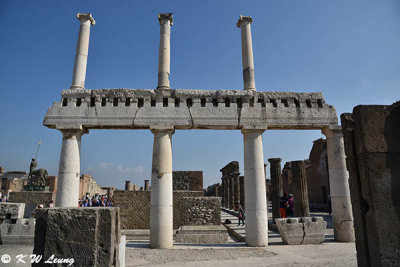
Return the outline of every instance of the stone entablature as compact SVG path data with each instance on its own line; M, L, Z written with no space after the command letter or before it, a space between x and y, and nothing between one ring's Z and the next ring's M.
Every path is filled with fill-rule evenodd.
M44 125L50 128L67 129L78 129L82 128L93 129L147 129L155 125L171 125L176 129L240 129L249 127L253 128L272 129L320 129L337 124L337 117L334 107L325 103L322 93L268 92L258 92L250 90L201 90L179 89L158 90L146 89L106 89L92 90L88 89L74 90L69 89L62 92L62 102L56 102L48 110L44 120Z

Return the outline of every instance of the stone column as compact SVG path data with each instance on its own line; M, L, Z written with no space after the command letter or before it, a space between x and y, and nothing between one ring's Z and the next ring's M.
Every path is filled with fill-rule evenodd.
M244 176L239 176L240 192L240 203L244 209L245 206L245 200L244 183Z
M240 203L240 186L239 177L240 173L236 173L238 174L233 178L234 182L234 205L236 205L236 203Z
M73 73L72 83L70 89L84 89L86 72L87 61L89 44L90 30L90 25L95 25L95 21L90 13L77 13L77 17L80 22L80 27L78 40L77 44L75 62L74 66Z
M77 129L69 130L65 130L61 130L63 136L62 145L60 157L57 188L56 201L56 207L77 207L78 203L79 195L80 171L80 158L81 136L88 132L81 129Z
M125 181L125 189L126 191L130 191L131 187L131 182L129 181Z
M172 171L172 135L174 131L172 127L171 128L157 129L151 127L151 130L154 135L154 140L152 164L151 191L150 228L150 248L171 248L173 245L173 210L172 206L173 202Z
M235 191L234 188L234 177L230 176L229 178L230 184L230 207L229 207L232 211L234 208Z
M291 161L292 171L292 183L293 183L292 187L294 200L294 217L309 217L310 215L309 209L308 194L307 182L306 173L305 169L306 167L305 161Z
M349 180L349 175L346 166L344 149L343 136L341 126L333 129L326 128L321 131L326 136L327 140L328 167L329 175L330 190L334 231L334 236L336 241L347 242L355 242L352 208L350 197Z
M245 196L246 236L246 243L250 246L262 247L268 245L268 224L266 194L265 183L262 138L262 134L264 130L248 129L241 129L244 136L244 162Z
M272 189L271 191L272 211L273 219L280 218L280 198L283 194L282 185L281 162L281 158L271 158L267 160L270 162L270 173L271 185Z
M226 177L224 178L225 184L224 192L225 198L225 208L229 209L229 204L230 200L229 202L230 196L230 189L229 191L230 186L228 177Z
M158 84L157 89L169 89L170 59L170 28L173 24L173 18L172 13L159 13L158 18L160 25L160 41L159 52L158 75Z
M251 28L252 18L248 16L243 16L241 14L237 23L237 27L241 28L242 55L243 74L244 88L246 90L256 90L255 86L254 65L253 54L252 43Z
M144 180L144 184L145 182L144 186L144 190L148 191L149 189L149 180Z

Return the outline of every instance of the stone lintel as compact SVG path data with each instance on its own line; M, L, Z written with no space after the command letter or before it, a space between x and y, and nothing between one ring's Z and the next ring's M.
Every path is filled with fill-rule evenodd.
M93 26L95 25L95 21L92 15L92 13L77 13L77 15L76 16L79 21L82 22L85 20L90 20L90 21Z
M171 27L173 24L173 16L172 14L174 13L159 13L158 15L158 19L161 26L163 20L169 20L170 22Z
M236 25L239 29L240 28L242 23L247 22L252 23L253 21L253 20L250 16L246 16L240 15L238 21Z

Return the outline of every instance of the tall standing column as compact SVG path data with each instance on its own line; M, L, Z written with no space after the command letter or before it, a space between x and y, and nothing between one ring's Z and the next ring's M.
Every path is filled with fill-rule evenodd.
M234 175L234 204L235 205L238 203L240 203L240 186L239 177L240 173L237 173L235 177Z
M149 180L144 180L144 190L148 191L149 189Z
M272 189L271 191L272 211L273 219L280 218L280 198L283 194L282 185L281 162L281 158L271 158L267 160L270 162L270 173L271 185Z
M173 210L172 206L173 202L172 171L172 135L174 132L173 128L157 129L152 128L152 132L154 137L152 165L151 188L150 230L150 248L171 248L173 245Z
M79 34L76 51L75 62L74 66L73 73L72 83L70 88L73 89L79 88L84 90L86 71L87 61L89 44L90 32L90 26L95 25L95 21L90 13L77 13L77 17L80 22L80 27Z
M158 75L158 84L157 89L169 89L170 59L170 28L173 24L173 18L172 13L159 13L158 18L160 25L160 41L159 52Z
M63 136L62 145L60 156L59 168L58 177L57 187L56 204L57 207L76 207L78 203L79 197L80 165L80 158L81 136L88 131L83 130L73 130L61 130Z
M310 215L309 209L308 192L306 173L305 169L306 167L305 161L291 161L292 171L292 186L294 201L294 217L309 217Z
M251 130L243 129L242 132L244 136L244 154L245 204L246 228L246 241L247 245L261 247L268 245L268 224L266 194L265 184L264 165L262 139L262 134L264 130Z
M332 212L334 231L334 236L336 241L347 242L355 242L352 208L350 197L349 180L349 175L346 167L343 137L341 126L337 128L332 129L328 128L323 129L322 133L326 136L327 140L328 167L329 175L330 191L332 208Z
M229 187L230 191L230 197L229 202L230 204L229 208L233 210L234 208L234 177L232 176L229 177L230 189Z
M241 14L237 23L237 27L241 28L242 55L243 74L244 90L256 90L255 85L254 64L252 44L251 28L252 18L248 16L243 16Z

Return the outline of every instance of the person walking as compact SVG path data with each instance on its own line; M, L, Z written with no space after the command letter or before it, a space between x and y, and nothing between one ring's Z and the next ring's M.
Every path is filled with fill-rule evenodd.
M287 217L293 217L294 215L294 202L293 195L291 194L289 194L288 201L287 200L288 205L287 210Z
M246 224L245 223L245 215L243 207L239 204L238 203L237 209L238 213L237 217L238 215L238 226L239 226L241 221L242 221L242 225Z

